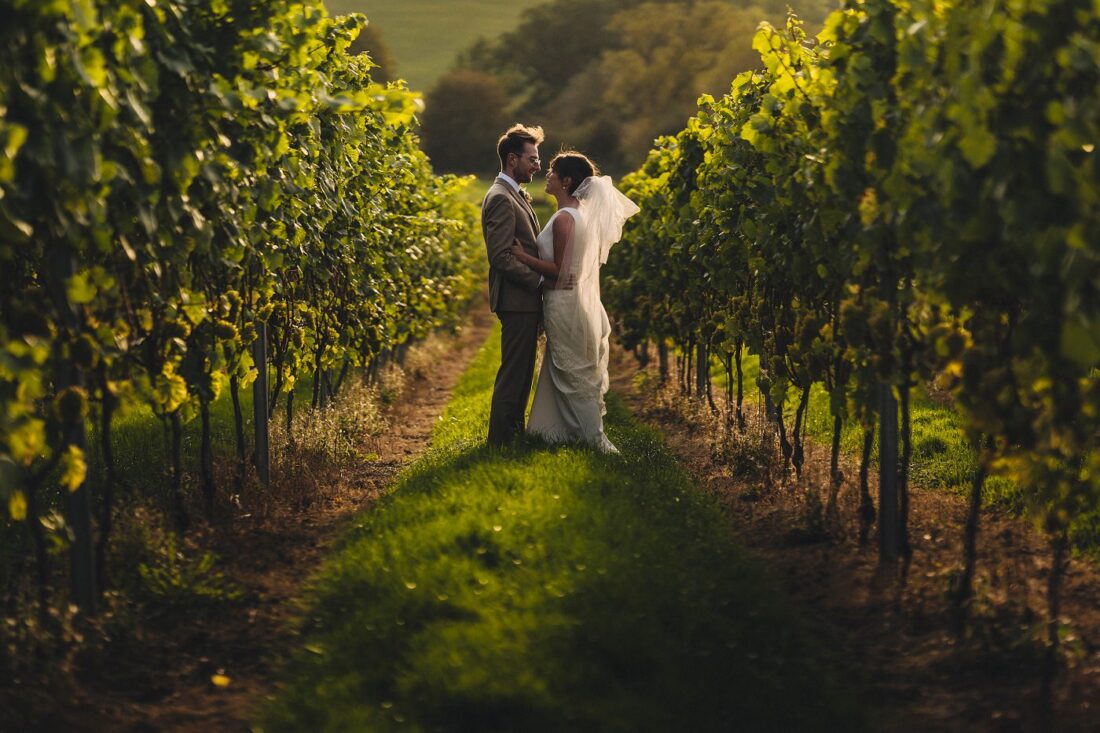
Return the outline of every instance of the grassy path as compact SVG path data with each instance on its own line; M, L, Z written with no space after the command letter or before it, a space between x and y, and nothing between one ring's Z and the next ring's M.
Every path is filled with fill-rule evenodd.
M828 668L824 651L764 574L734 546L718 506L691 485L656 433L635 422L618 400L611 400L607 431L623 455L611 458L572 448L493 451L483 443L492 380L499 357L495 332L460 382L434 434L432 450L401 477L392 493L359 520L315 583L309 597L302 646L289 663L284 692L265 714L264 731L563 731L860 730L863 726L852 699Z

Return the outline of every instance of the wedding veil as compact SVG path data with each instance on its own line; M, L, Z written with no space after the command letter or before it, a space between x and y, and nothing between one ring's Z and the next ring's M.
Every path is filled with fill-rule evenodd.
M588 234L592 242L599 247L599 264L606 264L610 247L621 239L623 226L626 219L640 211L637 205L614 187L610 176L589 176L577 188L574 195L580 202L579 210L585 216Z

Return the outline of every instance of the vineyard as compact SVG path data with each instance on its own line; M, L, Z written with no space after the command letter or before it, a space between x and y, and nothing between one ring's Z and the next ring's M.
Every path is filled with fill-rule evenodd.
M135 2L9 3L3 11L4 57L0 85L4 158L0 170L0 260L3 264L0 460L4 506L14 526L5 539L9 552L33 551L42 605L51 576L51 548L61 543L71 556L71 600L90 613L95 608L120 480L112 452L112 428L118 415L146 408L164 425L172 460L162 502L180 532L189 526L181 457L183 425L201 420L201 489L207 513L215 503L210 408L228 390L234 407L238 489L253 454L265 479L266 423L280 407L291 424L295 383L312 382L312 407L324 406L354 367L370 367L393 350L456 318L480 286L472 207L463 197L464 180L434 177L412 131L417 99L404 89L371 84L369 58L344 55L359 26L357 18L329 19L318 4L225 2L208 4ZM241 391L258 389L255 445L245 438ZM89 451L105 463L101 482L88 481Z
M701 98L699 113L680 134L662 140L624 187L643 209L605 271L605 297L628 347L656 341L667 361L666 340L675 344L685 373L684 389L712 399L710 359L722 361L729 416L744 425L744 355L759 362L757 382L789 468L802 469L807 410L814 385L824 388L832 420L830 485L825 514L834 515L844 478L839 468L842 432L853 423L863 431L859 476L861 543L877 521L881 555L887 561L907 556L912 394L919 385L945 393L958 411L974 457L963 566L952 591L961 623L973 598L975 552L985 484L991 475L1011 478L1019 503L1050 538L1048 669L1052 669L1060 636L1059 591L1071 548L1095 549L1100 538L1100 466L1097 462L1100 337L1097 242L1100 238L1100 191L1095 146L1100 134L1100 24L1093 2L854 3L832 14L814 39L793 16L782 29L764 25L753 41L765 68L739 75L723 99ZM880 495L877 511L869 487L870 461L877 444Z
M0 0L0 672L0 699L22 729L232 729L260 721L271 730L729 730L900 730L916 724L1048 726L1060 701L1069 726L1087 720L1098 677L1094 594L1100 542L1100 0L845 0L814 34L792 11L783 26L762 22L751 43L761 67L738 75L724 97L704 96L680 133L658 137L643 166L617 183L640 206L603 270L602 296L618 339L606 425L622 456L525 439L504 448L484 445L499 348L482 300L487 271L476 203L487 180L435 174L418 135L422 100L402 82L376 84L369 55L348 55L364 17L330 17L320 0ZM743 549L776 515L739 507L788 499L812 510L813 526L781 528L830 563L848 551L877 565L858 614L833 623L819 599L782 584L782 564ZM998 686L1009 703L982 701L939 717L892 697L888 662L911 654L922 623L976 669L909 673L911 688ZM1042 542L1043 563L1020 551L1046 609L1018 614L982 583L982 543L1012 544L982 533L1005 517ZM919 505L927 490L957 489L965 506L932 608L906 609L909 569L921 575L920 534L940 517ZM881 620L890 630L878 648L848 642ZM732 500L711 485L717 476L749 487Z

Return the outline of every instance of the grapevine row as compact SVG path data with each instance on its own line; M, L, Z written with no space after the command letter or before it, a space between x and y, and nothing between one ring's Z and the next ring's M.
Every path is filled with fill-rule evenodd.
M975 542L984 481L995 473L1015 480L1033 517L1051 539L1054 568L1050 582L1050 649L1057 648L1057 599L1073 529L1100 512L1100 378L1100 178L1095 147L1100 141L1100 14L1092 0L942 2L938 0L848 0L813 38L793 16L783 29L763 24L753 42L764 68L739 75L723 99L701 98L699 112L678 135L660 139L643 167L624 180L625 191L642 206L605 271L605 297L628 347L651 339L726 362L731 379L744 350L760 356L760 386L786 459L800 467L802 426L811 384L822 384L829 394L834 427L831 511L842 479L837 460L842 426L855 420L865 431L860 509L864 541L875 513L866 477L877 425L881 432L880 538L885 558L907 552L908 402L913 386L932 381L952 395L977 457L966 540L966 561L954 593L962 614L971 600ZM784 405L794 403L794 429Z
M174 455L169 492L173 518L181 530L188 522L181 482L181 425L195 418L202 420L202 487L208 508L214 496L209 420L211 404L228 388L235 404L240 481L246 457L239 391L258 377L250 348L266 330L271 380L270 412L302 377L313 377L315 405L337 390L349 367L369 365L393 348L454 318L478 288L472 207L460 198L464 180L434 177L413 133L416 98L402 87L373 84L369 58L346 54L363 18L329 18L318 1L65 0L48 3L13 0L0 5L0 441L0 494L12 522L23 522L35 541L40 574L46 562L40 517L60 482L72 541L74 602L93 607L118 479L111 452L112 418L135 405L147 405L169 428ZM108 474L103 486L92 487L87 478L86 422L94 419Z

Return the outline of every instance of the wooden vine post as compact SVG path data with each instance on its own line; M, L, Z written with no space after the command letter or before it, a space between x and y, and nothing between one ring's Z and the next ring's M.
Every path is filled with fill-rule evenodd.
M896 560L899 556L899 515L897 473L898 449L898 407L897 400L889 383L884 382L879 385L879 414L880 424L879 447L879 485L880 489L879 512L880 542L880 560L884 562Z
M704 342L700 342L697 347L696 362L696 384L697 398L702 399L706 397L709 383L709 356L707 347Z
M254 463L261 482L266 486L270 480L270 461L268 417L267 323L257 320L255 326L257 337L252 346L252 355L257 374L253 387L254 412Z
M96 593L94 543L91 522L90 488L85 474L76 486L65 485L67 521L72 532L71 569L72 600L85 615L92 616L96 613ZM64 452L73 448L86 456L85 412L66 406L66 395L83 394L83 379L80 369L70 360L61 360L56 371L56 389L61 398L61 420L62 440L58 450ZM50 284L51 295L66 330L71 334L79 333L79 319L66 292L67 284L76 271L73 258L62 253L51 258L52 277Z

